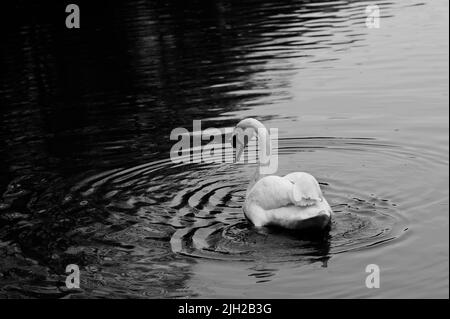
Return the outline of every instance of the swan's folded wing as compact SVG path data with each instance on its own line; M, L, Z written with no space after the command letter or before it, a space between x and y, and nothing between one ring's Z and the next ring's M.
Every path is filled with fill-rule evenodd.
M304 187L294 184L293 187L292 193L293 203L294 205L299 206L305 207L315 205L319 203L323 200L322 199L319 193L309 190L308 189L305 193Z
M316 227L323 228L330 222L331 210L326 202L321 202L321 204L317 206L302 207L294 206L293 205L272 210L267 212L268 220L269 220L268 225L276 225L291 229L314 228Z
M290 180L292 184L292 192L291 199L293 204L297 206L305 207L315 205L322 202L323 198L321 190L319 185L315 178L311 175L306 173L293 173L286 176L286 178Z

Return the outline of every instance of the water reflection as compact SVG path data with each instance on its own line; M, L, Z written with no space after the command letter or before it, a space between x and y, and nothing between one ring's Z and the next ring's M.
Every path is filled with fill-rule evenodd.
M326 2L305 3L293 1L283 1L275 3L220 1L213 4L197 1L181 4L177 2L133 1L108 6L83 2L83 28L75 32L63 29L57 17L60 6L29 4L19 4L22 19L12 25L4 46L1 89L3 99L8 111L4 120L8 133L6 137L11 149L19 148L13 137L28 140L36 157L10 153L8 162L27 167L45 166L54 161L52 169L72 172L74 166L82 171L87 168L109 167L122 164L124 153L142 163L160 151L167 150L167 144L154 142L166 138L173 127L189 125L192 118L210 118L222 113L249 107L255 104L271 104L290 97L289 76L307 64L321 62L325 55L329 58L334 50L345 50L361 44L365 34L353 26L364 23L364 3Z

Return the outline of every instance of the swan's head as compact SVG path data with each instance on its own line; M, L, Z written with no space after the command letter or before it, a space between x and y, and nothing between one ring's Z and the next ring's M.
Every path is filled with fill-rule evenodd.
M248 118L239 122L234 129L231 138L231 142L232 146L235 151L235 159L234 157L235 162L239 161L242 155L245 148L250 140L255 136L257 136L257 131L262 128L265 130L265 126L257 120L252 118Z

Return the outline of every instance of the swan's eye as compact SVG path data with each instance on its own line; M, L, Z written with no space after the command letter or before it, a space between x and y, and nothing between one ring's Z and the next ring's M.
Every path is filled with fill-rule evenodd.
M232 137L232 147L235 148L237 147L237 137L238 136L234 135Z

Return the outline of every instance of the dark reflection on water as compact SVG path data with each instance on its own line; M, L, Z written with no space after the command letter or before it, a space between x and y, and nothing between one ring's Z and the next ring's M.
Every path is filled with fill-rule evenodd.
M417 149L389 141L384 144L374 140L297 138L306 135L292 128L292 122L299 114L294 103L286 113L279 107L290 102L299 91L307 90L292 79L311 69L331 70L341 54L367 46L364 9L368 2L362 1L198 1L129 1L125 2L79 1L82 17L80 30L64 29L64 5L19 2L7 5L3 13L16 17L3 28L0 64L0 192L0 297L120 297L203 296L201 289L191 289L190 280L198 275L194 267L204 260L250 263L246 272L260 284L273 280L286 262L300 265L319 264L326 268L332 256L385 243L399 237L407 227L404 214L399 212L396 201L404 203L400 190L389 195L380 187L373 191L360 188L367 180L344 180L333 173L329 159L345 167L357 156L371 164L374 157L381 160L372 175L389 176L381 168L397 169L396 162L402 161L424 174L443 165L434 161L440 149L425 150L416 161L405 159L415 157ZM191 128L193 119L207 119L207 126L229 127L248 111L266 121L281 120L280 128L295 138L281 140L280 155L283 166L281 174L299 168L295 165L311 152L321 182L338 216L329 232L319 239L301 239L274 232L260 233L248 227L240 210L251 168L226 165L173 165L168 158L170 131L177 126ZM82 267L82 290L74 293L64 288L64 269L71 262ZM386 20L403 4L387 1L378 3ZM267 115L252 110L257 106L273 106L273 111ZM414 198L403 207L419 206ZM429 202L437 202L443 198L437 196ZM286 289L287 296L296 289Z

